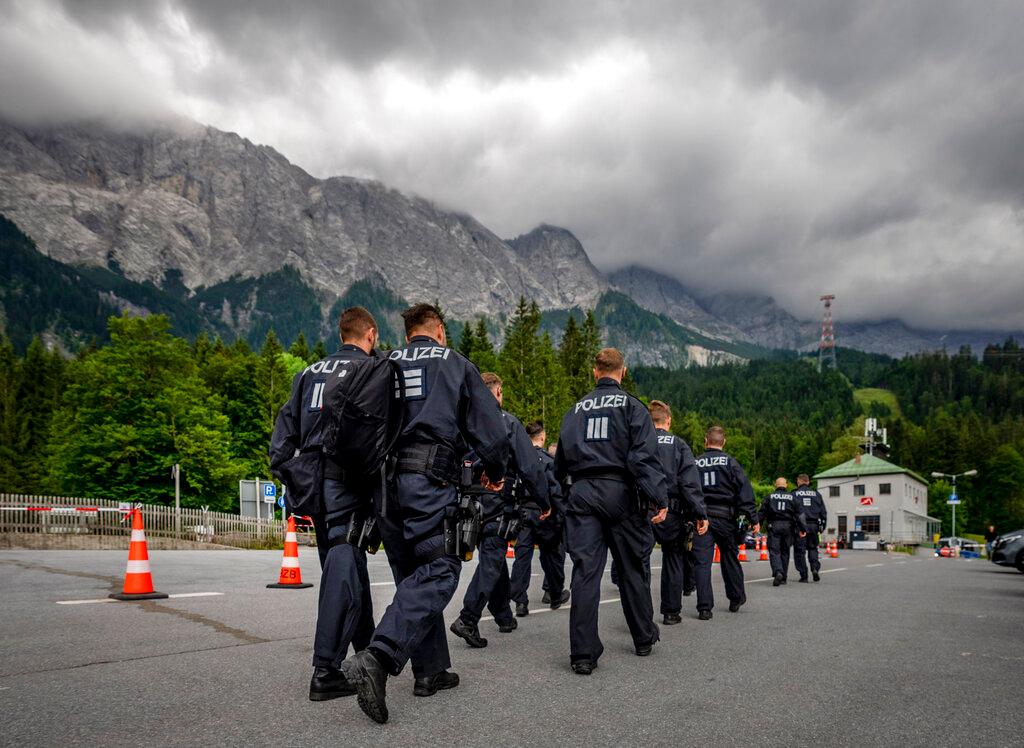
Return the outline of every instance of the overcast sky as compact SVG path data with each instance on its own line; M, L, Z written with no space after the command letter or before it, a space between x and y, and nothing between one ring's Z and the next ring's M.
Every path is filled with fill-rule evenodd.
M901 318L917 326L1024 328L1024 3L995 1L678 3L368 0L361 3L256 1L0 0L0 114L30 119L180 114L270 145L317 177L343 174L370 177L472 214L501 236L515 236L544 221L572 229L602 270L637 261L663 271L696 288L768 292L799 317L815 317L821 292L835 292L837 317L849 319Z

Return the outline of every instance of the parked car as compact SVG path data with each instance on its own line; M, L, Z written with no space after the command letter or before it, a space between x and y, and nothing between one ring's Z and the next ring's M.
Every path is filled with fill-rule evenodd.
M1024 574L1024 528L1017 531L1001 535L994 540L990 560L994 563L1001 565L1014 567Z
M975 541L961 537L945 537L940 539L935 547L935 556L940 557L950 557L954 555L954 548L959 548L959 557L968 558L980 558L981 555L982 545Z

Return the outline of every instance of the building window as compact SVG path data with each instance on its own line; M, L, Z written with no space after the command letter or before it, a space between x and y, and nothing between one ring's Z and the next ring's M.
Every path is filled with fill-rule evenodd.
M892 494L891 487L891 483L883 483L879 485L879 494L881 495Z
M864 496L866 495L866 484L854 484L853 491L855 497Z
M859 530L867 534L876 534L880 533L880 515L865 515L856 518L856 525L859 525Z
M840 497L840 486L835 485L829 487L829 497Z

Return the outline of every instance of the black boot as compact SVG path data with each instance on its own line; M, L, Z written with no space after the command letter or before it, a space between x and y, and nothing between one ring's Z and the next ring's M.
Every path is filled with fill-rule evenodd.
M570 590L563 590L561 594L556 598L552 599L550 603L550 608L553 610L557 610L565 603L569 600L570 596Z
M579 660L571 663L571 668L573 672L579 675L590 675L597 668L597 664L589 660Z
M498 622L498 626L499 632L504 633L509 633L517 629L518 624L516 620L513 618L508 621L503 623Z
M386 703L386 683L388 674L381 662L368 650L364 650L343 661L341 670L348 681L356 686L358 703L363 712L376 722L382 724L388 721L389 715Z
M734 613L738 611L743 604L747 601L745 599L738 601L731 601L729 607L729 611Z
M812 571L812 577L814 582L819 582L820 580L820 575L818 571L814 571L813 573Z
M542 604L550 605L551 600L550 593L546 588L542 598Z
M663 615L663 623L666 625L673 625L678 624L682 622L682 618L680 614L676 613L669 613Z
M698 616L698 620L704 621L713 619L713 614L711 610L700 610Z
M528 603L516 602L516 617L525 617L529 615L529 610Z
M324 701L356 694L356 687L348 682L344 675L339 669L331 667L315 667L310 683L309 696L310 701Z
M784 583L783 575L780 573L774 574L773 586L777 587Z
M414 687L414 696L427 697L434 695L439 690L446 690L454 688L458 686L460 681L458 674L446 671L442 671L433 675L420 678L420 677L415 678Z
M466 641L471 648L482 648L486 647L488 643L487 639L481 636L477 625L471 625L459 618L450 626L450 631Z

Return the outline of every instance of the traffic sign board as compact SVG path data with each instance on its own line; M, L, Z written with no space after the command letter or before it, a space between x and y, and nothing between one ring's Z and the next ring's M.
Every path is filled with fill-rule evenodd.
M278 506L283 509L284 507L285 509L285 502L283 494L282 496L278 497L277 502Z
M954 493L950 495L947 504L953 505L957 505L961 503L958 495Z
M263 484L263 493L264 497L268 497L272 498L276 496L276 484L267 482Z

